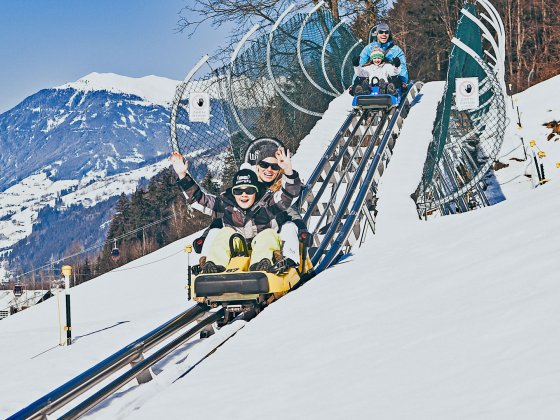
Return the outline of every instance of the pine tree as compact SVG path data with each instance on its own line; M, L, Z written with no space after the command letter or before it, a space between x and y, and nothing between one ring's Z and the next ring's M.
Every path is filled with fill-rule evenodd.
M228 148L226 156L224 160L224 167L222 175L222 190L228 188L231 184L234 176L238 170L238 166L235 160L232 150Z

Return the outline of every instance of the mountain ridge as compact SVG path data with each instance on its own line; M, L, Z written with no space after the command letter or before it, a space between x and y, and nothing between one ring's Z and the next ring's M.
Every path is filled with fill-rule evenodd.
M132 78L111 73L91 73L73 82L55 87L42 89L26 98L16 106L0 115L0 163L4 169L0 174L0 278L3 277L2 261L11 251L11 246L29 235L42 209L61 198L65 208L81 204L87 209L116 195L133 193L141 181L150 179L165 167L168 151L170 107L178 81L155 76ZM103 231L99 228L99 239L103 237Z

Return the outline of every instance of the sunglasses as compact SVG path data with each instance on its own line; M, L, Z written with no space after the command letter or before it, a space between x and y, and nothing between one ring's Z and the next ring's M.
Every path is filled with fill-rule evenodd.
M248 195L251 195L256 194L257 190L257 188L255 187L246 187L244 188L233 188L232 191L233 195L239 196L243 194L244 193Z
M390 34L390 31L386 30L380 30L379 29L378 34Z
M280 166L279 165L275 163L270 163L265 161L261 161L257 163L259 164L257 165L264 169L270 168L276 171L280 170Z

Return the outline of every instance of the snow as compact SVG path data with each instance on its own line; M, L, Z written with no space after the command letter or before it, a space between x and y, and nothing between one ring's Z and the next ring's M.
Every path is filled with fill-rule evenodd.
M170 79L151 75L138 78L129 77L111 73L101 73L93 72L81 78L75 82L69 83L56 87L58 89L63 89L72 88L84 92L89 92L97 90L102 90L117 93L123 93L138 96L148 102L156 105L169 106L175 94L175 90L180 81Z
M525 419L557 419L560 412L560 362L558 257L560 244L554 234L560 231L558 170L548 163L549 182L536 188L530 182L504 183L514 177L523 181L531 162L508 161L510 166L495 173L508 199L494 206L464 214L419 221L410 196L418 184L443 83L426 83L408 116L380 184L377 232L349 257L273 305L249 323L235 322L206 341L194 340L157 365L155 379L146 385L129 385L89 414L90 418L138 419L200 417L239 419L333 418L448 419L452 418ZM182 248L193 239L188 237L92 281L71 289L74 345L60 348L57 301L55 297L0 322L1 416L8 416L189 307L185 292L187 258ZM546 142L543 121L558 118L559 104L541 102L541 91L560 93L560 79L556 77L516 96L524 122L522 130L510 130L501 154L506 154L518 139L515 135L532 138L547 152L547 162L560 161L560 143ZM348 96L336 99L294 156L294 166L307 178L348 112ZM226 329L238 329L237 334L187 375L173 383L213 342L222 339Z
M60 197L64 205L81 204L89 208L116 195L133 193L142 179L150 179L170 164L166 158L158 162L144 167L110 176L106 176L105 170L91 171L80 180L66 180L52 181L47 175L47 170L54 174L57 168L45 167L42 172L29 176L17 184L0 193L0 217L11 215L4 220L0 220L0 250L7 250L18 241L30 235L35 221L40 210L48 205L54 206L56 199ZM136 150L136 155L129 157L128 161L142 161L141 156ZM0 266L0 279L5 275L5 269ZM61 194L70 188L76 188L76 190L69 193ZM117 163L113 161L113 166Z
M55 118L54 120L49 118L47 122L47 128L40 131L47 133L62 124L67 119L69 115L67 114L60 117Z

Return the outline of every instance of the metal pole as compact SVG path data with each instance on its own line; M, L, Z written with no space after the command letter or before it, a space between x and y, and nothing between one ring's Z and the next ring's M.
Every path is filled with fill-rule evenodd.
M524 161L527 161L527 153L524 142L524 138L522 136L520 137L523 148L524 154Z
M187 286L188 300L191 300L191 275L190 254L192 251L192 246L191 244L187 244L184 249L187 254L188 274L188 281Z
M62 266L62 274L64 275L65 281L66 306L66 324L65 328L67 335L66 344L71 345L72 338L71 337L71 321L70 298L70 276L72 272L72 267L68 265Z
M543 180L542 179L539 165L538 163L536 154L535 154L533 150L533 159L535 166L539 183Z
M511 102L512 108L513 109L515 108L513 100L512 88L512 84L510 82L509 84L509 90Z

